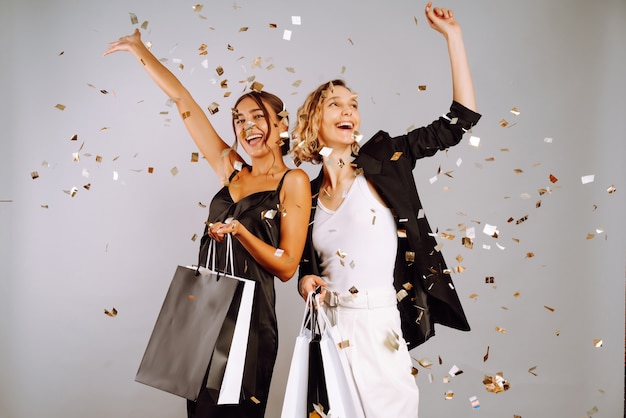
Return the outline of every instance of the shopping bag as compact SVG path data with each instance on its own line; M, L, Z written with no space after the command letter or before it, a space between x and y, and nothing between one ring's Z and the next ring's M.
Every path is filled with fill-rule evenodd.
M289 371L282 409L281 418L304 418L308 417L307 410L307 395L309 352L309 343L311 340L311 333L310 326L313 307L311 303L311 298L309 295L304 308L304 312L299 334L296 338Z
M320 347L322 363L328 395L329 409L323 409L333 418L364 418L365 416L360 398L346 353L342 350L349 348L349 341L342 341L337 327L332 325L324 310L320 308L317 312L317 318L321 332Z
M237 400L231 403L238 403L243 373L243 366L247 344L245 340L248 335L255 283L223 272L215 271L215 245L211 243L208 249L207 266L188 267L178 266L167 293L135 379L139 382L191 400L196 400L199 393L209 364L225 367L227 360L221 365L218 360L213 361L212 357L217 345L226 346L227 355L234 336L237 335L237 342L243 349L243 355L233 357L233 371L229 372L229 378L226 393L232 400L238 378ZM228 234L226 264L233 273L232 243ZM236 324L231 327L224 324Z
M178 266L171 282L135 378L136 381L190 400L196 400L221 328L233 300L237 300L236 295L242 293L244 286L242 282L219 273L207 270L200 272L195 268Z
M206 386L212 396L217 399L217 405L238 404L240 400L246 354L249 346L248 341L253 303L256 283L252 280L242 278L232 275L234 268L231 236L227 235L226 267L230 266L231 273L225 276L241 281L243 288L241 294L237 295L239 299L238 307L232 306L228 312L224 322L212 355Z
M312 322L312 337L309 343L308 381L307 392L307 412L306 416L309 417L317 408L324 412L329 412L329 396L322 355L321 348L321 342L322 336L319 326L317 315L322 310L316 307L313 311Z

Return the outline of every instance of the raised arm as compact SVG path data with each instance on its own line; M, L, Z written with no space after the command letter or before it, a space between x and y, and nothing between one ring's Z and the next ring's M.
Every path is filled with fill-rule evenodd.
M425 14L430 26L442 34L446 40L450 59L453 91L453 100L463 105L473 111L477 111L476 101L472 79L466 52L461 28L454 18L452 11L444 8L432 7L432 2L428 2L425 10Z
M242 159L236 154L232 153L231 158L222 158L224 150L230 148L217 133L205 113L188 91L169 69L164 66L149 50L142 41L140 32L137 28L132 35L124 36L118 40L109 44L109 48L104 55L119 51L127 51L133 54L154 81L175 103L179 113L187 129L200 151L210 164L220 179L224 180L226 175L231 174L233 161Z

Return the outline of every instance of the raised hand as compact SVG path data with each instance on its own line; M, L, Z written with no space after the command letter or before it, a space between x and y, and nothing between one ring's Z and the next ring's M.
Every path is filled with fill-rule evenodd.
M461 30L460 26L454 18L452 10L446 8L432 7L432 2L428 2L425 9L425 14L431 28L436 30L441 33L444 37L448 38L450 34L454 33L456 34L460 34Z

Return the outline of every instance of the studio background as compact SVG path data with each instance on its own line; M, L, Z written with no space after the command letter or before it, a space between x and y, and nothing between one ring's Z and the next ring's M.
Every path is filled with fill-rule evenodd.
M0 161L0 418L62 417L185 417L185 401L133 380L176 265L194 263L208 203L220 186L208 163L190 161L195 148L176 111L129 53L102 56L108 43L144 24L143 38L205 108L216 101L220 111L210 117L219 133L231 142L230 108L252 77L285 100L292 117L308 92L329 79L341 77L359 94L364 137L383 129L396 136L446 113L451 101L449 62L443 37L428 27L423 14L424 1L213 1L200 3L173 1L4 0L0 5L1 50ZM452 8L463 29L482 120L456 147L419 162L415 174L424 207L448 263L473 330L467 334L437 326L435 338L412 351L420 393L420 417L623 417L624 393L623 344L625 253L625 139L624 128L626 5L622 0L591 2L572 0L538 1L452 0L438 5ZM276 282L280 343L267 417L279 416L291 355L303 308L294 281ZM511 386L500 394L487 391L482 379L500 372ZM461 242L472 229L476 232L472 250ZM497 227L497 239L482 231L488 226ZM468 399L476 395L480 406L476 411ZM320 168L303 164L312 177ZM450 375L455 366L464 373Z

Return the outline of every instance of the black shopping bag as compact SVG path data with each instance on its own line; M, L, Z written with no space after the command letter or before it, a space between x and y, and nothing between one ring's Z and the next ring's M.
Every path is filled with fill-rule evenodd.
M137 373L135 380L146 385L192 400L196 400L201 388L206 371L223 324L231 305L240 303L244 283L236 278L203 268L201 274L197 268L178 266L167 293Z

